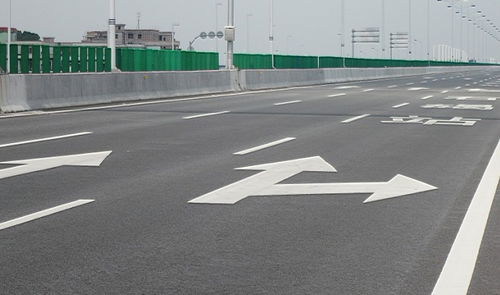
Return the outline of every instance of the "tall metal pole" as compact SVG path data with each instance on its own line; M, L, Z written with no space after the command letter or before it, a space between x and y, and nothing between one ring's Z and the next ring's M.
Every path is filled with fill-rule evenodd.
M452 56L451 57L452 61L455 61L456 57L455 56L455 50L454 52L455 44L455 32L454 15L455 15L453 1L450 7L451 11L451 41L452 53L451 51Z
M10 73L10 62L11 64L10 50L12 39L11 41L12 21L12 0L9 0L9 23L7 33L7 58L6 73Z
M345 0L341 0L341 56L343 61L343 65L344 69L346 67L345 58L345 51L344 53L345 45L345 4Z
M382 22L381 39L381 44L382 54L382 58L385 58L385 40L386 42L385 33L385 0L382 0Z
M430 13L430 8L431 0L428 0L427 3L427 57L429 67L430 65L430 50L431 46L430 41L430 18L431 20Z
M409 31L408 38L409 42L408 45L408 49L410 58L411 60L412 50L412 4L411 0L409 0Z
M112 71L116 71L116 36L115 38L116 32L116 17L115 12L116 14L115 5L115 0L110 0L109 3L109 20L108 25L109 23L108 36L108 48L110 48L111 52L111 69Z
M270 43L271 61L271 68L273 69L275 68L275 64L274 59L275 59L274 52L274 0L270 0L270 34L269 39Z
M227 63L226 68L230 70L234 68L233 60L234 48L234 41L232 40L228 40L227 43ZM228 0L228 27L233 28L234 28L234 0Z

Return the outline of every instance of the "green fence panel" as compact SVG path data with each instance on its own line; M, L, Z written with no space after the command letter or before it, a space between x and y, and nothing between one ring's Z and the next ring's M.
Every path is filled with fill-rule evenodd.
M70 64L71 48L67 46L63 46L62 48L61 46L62 52L62 72L65 73L69 73L70 71Z
M71 70L69 70L73 73L81 71L80 70L79 61L80 63L79 51L79 47L78 47L75 46L70 48L70 60Z
M31 68L32 73L37 74L41 72L41 46L39 45L33 45L32 48L32 56L31 63L32 61Z
M104 70L104 48L100 47L96 48L96 71L99 72L103 72Z
M51 47L44 45L42 45L41 48L41 63L42 73L51 73L51 62L50 53Z
M3 44L0 44L0 70L6 72L7 68L7 45Z
M104 71L109 72L111 72L112 68L111 63L111 49L107 48L105 48L104 51L105 56L104 65Z
M53 72L56 73L60 73L62 70L62 48L60 47L53 47L52 50L52 60Z
M80 72L88 72L88 48L86 47L79 47L79 53L80 59L79 68Z
M26 74L30 73L30 58L29 60L30 53L30 49L31 49L29 45L22 45L20 46L21 48L21 73Z
M96 72L96 48L94 47L89 47L88 50L88 72Z
M9 59L10 67L10 73L16 74L19 73L19 68L18 57L19 55L18 50L19 46L14 44L11 44L10 49L10 55Z

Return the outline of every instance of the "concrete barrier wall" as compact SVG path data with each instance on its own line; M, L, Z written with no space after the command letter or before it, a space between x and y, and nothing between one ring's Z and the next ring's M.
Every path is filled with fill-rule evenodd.
M55 74L47 75L6 75L0 76L0 105L2 112L14 112L32 110L69 107L128 101L167 98L182 96L239 91L237 72L221 71L201 71L199 72L164 72L130 73Z
M461 71L475 71L484 69L484 67L434 67L432 68L374 68L362 69L358 68L336 69L273 70L215 71L185 72L109 73L94 73L27 75L0 75L0 108L2 112L12 112L59 108L109 103L157 99L217 93L313 85L381 78L397 77L430 73L437 73Z

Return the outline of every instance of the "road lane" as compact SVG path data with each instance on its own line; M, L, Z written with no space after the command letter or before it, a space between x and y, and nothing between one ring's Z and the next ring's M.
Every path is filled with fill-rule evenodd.
M21 129L23 138L38 138L37 133L50 134L79 127L95 132L89 137L2 149L0 161L6 161L113 149L113 155L97 169L67 167L0 181L0 190L8 193L0 198L0 222L78 199L96 199L93 205L0 232L2 257L0 273L5 289L22 293L103 293L110 290L117 293L163 293L266 294L280 292L291 294L431 294L472 197L500 136L498 102L488 102L496 107L491 112L445 109L422 109L427 102L446 103L445 97L467 93L467 89L454 89L449 84L463 82L463 77L428 84L429 90L411 92L406 88L386 89L389 85L420 82L423 76L395 80L354 83L360 88L345 89L347 96L329 99L334 85L197 101L169 103L47 116L0 120L2 138L17 141ZM383 182L400 173L437 187L436 191L368 204L361 204L369 195L266 197L248 198L231 207L187 204L192 199L255 174L251 171L235 171L234 168L319 156L338 169L337 173L302 173L284 181L285 184L320 183ZM476 117L482 120L472 127L413 124L381 124L392 116L410 115L438 118ZM499 275L488 261L498 231L488 226L480 271L482 284L473 283L472 288L495 288L494 278ZM292 142L238 157L233 152L291 135L297 138ZM231 108L231 113L199 120L181 120L191 114L214 112ZM298 98L304 102L276 109L273 104ZM349 125L341 122L365 113L372 115ZM405 108L393 109L392 105L410 102ZM427 101L420 100L424 95L436 95ZM447 94L439 93L445 89L453 89ZM27 127L37 125L33 132Z

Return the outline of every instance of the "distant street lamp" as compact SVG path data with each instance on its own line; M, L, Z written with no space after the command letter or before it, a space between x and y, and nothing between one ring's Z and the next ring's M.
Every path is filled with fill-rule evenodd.
M275 68L275 64L274 59L275 61L274 46L274 0L270 0L270 9L269 16L270 22L269 20L270 26L270 32L269 39L270 43L271 61L271 68L273 69Z
M109 24L108 35L108 47L111 51L111 71L115 71L117 70L116 65L116 36L115 38L116 32L116 17L115 0L110 0L109 3L109 19L108 26Z
M7 63L6 72L10 74L11 70L10 67L11 61L10 50L12 39L11 41L12 21L12 0L9 0L9 23L7 33L7 58L8 62Z
M180 24L178 23L173 23L172 26L172 30L171 35L172 33L171 48L173 52L175 49L175 29L176 27L180 27Z

